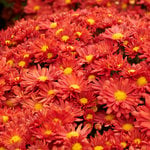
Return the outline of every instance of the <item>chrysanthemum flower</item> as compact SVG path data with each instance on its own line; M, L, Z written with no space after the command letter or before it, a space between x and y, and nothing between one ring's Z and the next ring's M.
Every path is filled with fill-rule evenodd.
M46 142L39 141L35 141L37 142L35 143L31 145L30 145L28 149L31 150L35 150L40 149L45 150L49 150L48 145Z
M73 96L74 96L75 93L79 93L83 91L87 91L86 90L87 83L83 76L79 75L81 76L78 75L78 76L74 74L73 74L69 76L64 75L60 77L62 78L58 79L58 82L54 84L56 84L56 85L59 89L58 95L59 95L64 99L69 98Z
M121 78L120 79L114 78L110 78L110 80L106 80L102 86L102 88L100 92L99 101L101 104L101 100L105 105L106 103L106 107L108 107L107 112L105 113L109 114L113 113L116 114L117 117L119 117L122 115L128 118L131 111L135 110L135 108L138 104L140 102L138 98L140 97L135 92L135 87L134 89L133 84L129 79L125 79Z
M149 126L150 122L149 119L150 115L150 111L149 107L150 109L150 103L149 105L150 100L150 96L146 94L145 96L144 96L146 100L144 101L146 101L146 105L140 106L137 108L137 111L133 111L133 114L136 118L136 126L140 127L140 129L143 133L145 131L148 136L150 136L150 124Z
M95 114L94 122L96 123L95 127L96 129L99 125L101 127L103 125L106 127L113 125L113 120L115 120L115 115L113 114L106 114L106 112L104 111L99 111L95 113Z
M36 68L32 68L28 70L23 72L23 76L22 78L21 85L24 87L26 87L26 90L29 91L33 89L40 84L45 83L45 82L54 80L57 75L56 72L54 73L55 68L52 66L49 67L49 69L45 68L41 68L38 64L38 67Z
M19 122L10 122L7 126L5 132L2 132L0 136L0 142L1 140L3 144L9 149L16 149L18 148L25 149L25 148L27 141L28 136L27 127L26 128L25 124L19 124Z

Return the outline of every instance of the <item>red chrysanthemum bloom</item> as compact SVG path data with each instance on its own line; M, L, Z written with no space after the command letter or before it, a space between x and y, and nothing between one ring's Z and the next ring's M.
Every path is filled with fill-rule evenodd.
M116 119L114 114L106 114L106 112L104 111L99 111L95 113L95 119L94 117L95 127L96 129L100 127L101 129L102 125L106 127L113 125L113 120L115 120Z
M77 93L81 93L83 91L87 91L87 82L84 78L82 74L82 77L80 74L80 76L78 75L72 74L68 76L64 75L62 76L57 80L59 81L55 83L58 88L59 92L58 91L58 96L60 95L61 98L64 99L70 98L74 96L76 92Z
M49 70L48 68L41 68L39 64L38 67L32 68L24 71L23 74L22 80L21 82L21 86L26 87L26 91L28 91L32 90L36 87L40 85L39 84L45 83L45 82L54 80L57 75L58 75L57 72L54 71L57 71L54 66L49 66Z
M40 100L47 103L49 102L53 102L54 101L56 96L58 92L57 88L56 87L53 82L47 82L49 83L45 83L41 85L40 83L39 88L40 89L38 93L39 97L43 100Z
M106 112L108 114L114 113L118 117L122 116L122 115L128 118L129 118L129 113L130 115L131 111L135 110L135 107L140 103L138 94L136 92L135 94L135 89L131 80L127 79L119 78L121 79L115 78L109 78L111 79L107 80L103 83L101 91L100 91L98 99L99 99L99 103L101 103L106 104L106 108L107 106L108 108Z
M4 133L3 131L0 135L0 141L9 149L18 149L16 148L21 149L19 148L24 149L25 149L28 137L29 136L28 133L27 127L25 126L25 122L22 124L21 125L19 121L17 122L10 122L6 127L6 129Z
M149 121L150 115L150 96L146 94L147 95L144 95L146 103L146 105L139 106L137 109L137 111L135 111L132 113L136 118L136 123L135 121L136 126L138 126L143 133L145 131L149 137L150 135L150 119Z

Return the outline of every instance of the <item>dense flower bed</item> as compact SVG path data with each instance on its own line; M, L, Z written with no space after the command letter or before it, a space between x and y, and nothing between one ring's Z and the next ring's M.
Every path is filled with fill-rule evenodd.
M3 150L104 150L121 150L125 149L134 150L150 150L150 39L150 17L149 8L150 4L149 0L142 1L128 0L115 1L103 0L28 0L24 10L26 14L25 18L17 21L14 26L8 28L0 31L0 114L0 149Z

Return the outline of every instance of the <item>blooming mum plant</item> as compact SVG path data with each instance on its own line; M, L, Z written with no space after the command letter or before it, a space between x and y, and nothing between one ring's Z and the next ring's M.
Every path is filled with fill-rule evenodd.
M150 48L150 0L27 0L24 10L23 18L8 26L7 28L0 31L0 150L103 150L150 150ZM14 10L20 5L20 1L15 0Z

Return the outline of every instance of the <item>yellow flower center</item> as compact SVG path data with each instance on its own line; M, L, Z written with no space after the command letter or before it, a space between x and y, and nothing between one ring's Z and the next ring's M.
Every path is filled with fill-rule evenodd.
M58 35L65 29L60 28L62 29L58 29L56 32L56 35Z
M66 137L69 138L74 137L78 137L79 135L79 133L75 131L72 131L68 133L67 132Z
M96 78L95 75L89 75L88 78L88 80L92 80Z
M55 28L57 27L57 23L55 22L54 22L50 24L50 28L54 29Z
M133 48L133 51L137 52L139 50L139 46L137 46Z
M2 116L2 119L4 123L8 122L9 118L8 116Z
M112 121L113 120L115 116L111 114L109 114L105 116L105 119L108 121Z
M46 76L41 76L37 79L43 82L44 82L49 78Z
M6 45L10 45L11 43L11 41L10 40L6 40L5 43Z
M103 150L105 148L102 146L96 146L95 145L94 150Z
M80 143L76 143L72 145L72 150L82 150L82 145Z
M27 58L29 57L29 54L23 54L25 55L22 57Z
M55 91L53 90L49 90L48 93L48 95L55 95Z
M129 43L126 39L123 43L123 45L127 45Z
M36 32L37 31L41 28L37 25L36 27L35 27Z
M128 5L126 4L128 3L122 3L122 7L121 5L122 9L126 9Z
M72 69L71 67L68 67L64 69L64 74L67 75L71 74L73 70Z
M34 106L35 110L37 110L37 111L42 109L43 107L44 106L40 103L36 103Z
M93 55L91 54L86 56L85 57L87 62L91 62L93 58Z
M41 8L39 7L41 6L38 5L34 6L33 10L34 8L34 11L37 11Z
M71 0L65 0L66 5L67 4L71 4Z
M52 131L51 130L47 130L43 133L46 135L51 135Z
M124 101L125 100L127 96L125 92L120 90L117 90L114 94L115 99L118 101Z
M123 34L121 33L116 33L112 35L112 39L117 40L122 39L123 38Z
M93 115L91 114L87 114L86 119L89 120L93 119Z
M142 76L138 78L136 82L138 86L143 86L147 84L148 83L147 79L143 76Z
M79 90L80 88L80 86L76 84L72 84L71 86L70 84L70 88L72 88L76 90Z
M86 98L81 98L80 101L80 103L84 105L88 103L88 99Z
M133 73L137 70L131 69L129 71L128 69L128 73Z
M47 56L48 60L49 59L53 57L53 53L48 53Z
M127 144L126 142L121 142L120 145L124 148L126 148Z
M67 42L69 40L69 36L65 35L63 35L61 39L62 39L63 42Z
M76 32L76 34L79 38L82 34L81 32Z
M13 136L10 140L10 142L11 144L16 143L21 141L21 137L17 135Z
M91 25L94 25L95 24L95 20L90 18L88 20L87 18L87 22Z
M49 47L47 46L49 45L43 45L41 48L42 51L45 52L46 52Z
M8 64L11 66L12 66L14 62L12 61L14 60L8 60L7 63Z
M23 67L27 64L26 63L25 61L21 61L17 64L21 67Z
M126 131L129 131L133 129L133 125L129 123L125 123L127 124L123 124L122 128Z
M138 145L141 143L141 139L137 138L135 140L134 138L134 143Z
M61 120L58 118L54 118L53 121L54 122L56 123L59 122L61 123Z

